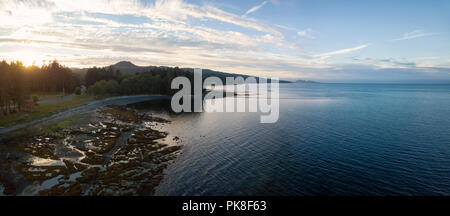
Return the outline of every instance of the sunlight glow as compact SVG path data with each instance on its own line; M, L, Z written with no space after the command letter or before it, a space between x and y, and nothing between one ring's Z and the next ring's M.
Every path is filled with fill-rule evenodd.
M45 62L44 58L38 53L29 51L19 51L21 52L16 52L13 58L15 59L13 60L17 60L22 62L24 66L31 66L33 65L38 66L42 66Z

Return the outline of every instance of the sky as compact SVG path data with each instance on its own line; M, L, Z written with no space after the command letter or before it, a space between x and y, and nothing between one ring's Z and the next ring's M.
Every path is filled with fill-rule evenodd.
M326 0L303 1L299 0L128 0L0 0L0 59L9 61L20 60L27 65L39 65L55 59L70 67L106 66L121 61L129 61L142 66L154 65L204 68L227 72L288 79L304 79L328 82L450 82L450 1L435 0L431 1L401 0L394 1Z

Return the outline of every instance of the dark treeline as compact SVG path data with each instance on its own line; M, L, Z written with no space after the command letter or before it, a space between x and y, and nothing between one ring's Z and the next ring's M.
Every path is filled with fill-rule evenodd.
M112 66L108 67L102 67L104 68L97 67L89 68L85 76L85 82L86 86L90 86L101 80L115 80L119 83L122 78L122 75L119 70L114 70Z
M193 73L176 67L156 67L148 68L145 72L137 73L133 75L125 75L111 66L107 67L97 67L89 68L83 77L74 73L67 67L63 66L56 61L40 67L36 66L25 67L20 61L12 62L0 61L0 115L6 115L23 110L32 93L71 93L80 91L80 87L83 83L88 89L88 93L94 95L122 95L145 94L160 94L173 95L176 91L171 88L171 82L176 77L182 76L187 77L193 84Z
M120 71L114 71L113 67L99 68L94 67L89 69L88 70L85 77L85 82L88 87L88 93L96 95L121 95L144 94L160 94L173 95L176 91L171 89L171 83L174 78L180 76L188 77L193 84L193 73L185 71L177 67L173 68L167 67L157 67L149 69L145 72L135 74L126 76L121 74Z
M20 61L8 63L5 61L0 61L0 115L7 115L15 112L20 111L24 108L26 101L30 98L30 94L36 92L46 92L50 93L65 92L73 92L77 86L81 85L79 78L74 75L69 68L61 65L55 61L41 67L35 66L25 67Z

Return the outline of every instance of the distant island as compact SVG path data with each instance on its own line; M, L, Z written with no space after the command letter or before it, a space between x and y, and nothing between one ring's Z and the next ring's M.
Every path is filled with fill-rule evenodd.
M298 79L300 80L296 80L295 83L319 83L319 82L308 80L304 80Z

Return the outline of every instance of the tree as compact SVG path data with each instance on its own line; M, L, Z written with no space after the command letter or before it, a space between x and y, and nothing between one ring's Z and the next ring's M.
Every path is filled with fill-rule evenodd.
M6 61L0 61L0 115L7 115L10 113L21 111L25 104L30 98L30 93L35 92L59 92L64 91L69 92L73 92L76 87L80 85L80 81L72 72L68 67L63 66L56 61L50 63L41 67L34 66L26 67L19 61L7 63Z
M81 88L79 87L78 86L75 90L75 94L77 95L81 95Z
M185 71L177 67L173 68L167 67L156 67L144 72L126 76L121 74L117 69L112 78L110 72L114 70L110 67L106 68L98 68L94 67L89 69L85 79L86 84L91 86L87 89L89 94L98 95L120 95L143 94L162 94L171 95L175 93L175 91L171 89L171 83L173 79L179 76L185 76L193 82L193 73Z
M35 96L32 96L32 99L34 103L37 103L39 101L39 97L37 95L33 95Z

